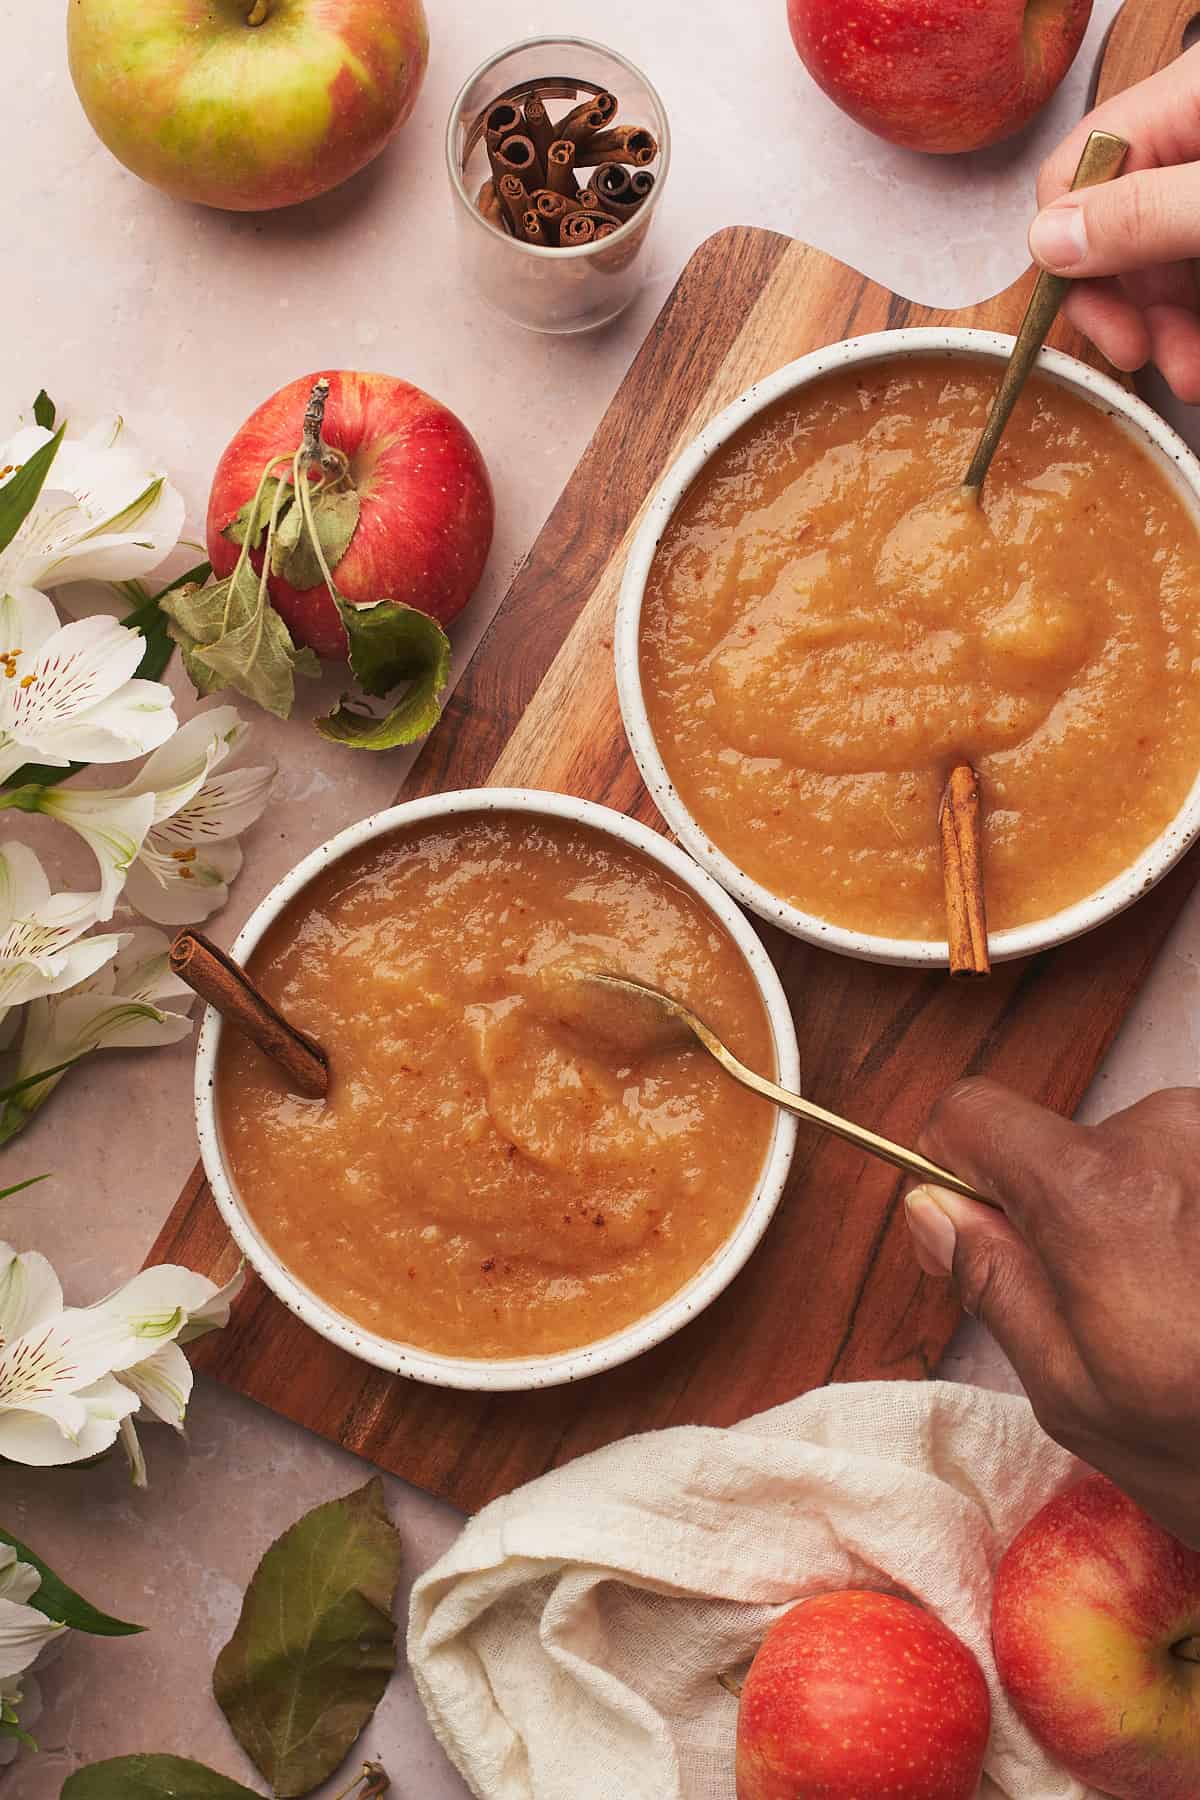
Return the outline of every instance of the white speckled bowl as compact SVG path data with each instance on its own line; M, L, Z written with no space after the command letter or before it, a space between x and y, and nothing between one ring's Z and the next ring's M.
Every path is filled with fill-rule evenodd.
M755 1249L773 1214L787 1178L795 1143L796 1121L780 1111L759 1181L739 1222L723 1246L679 1292L647 1316L612 1335L572 1351L521 1359L487 1360L443 1356L376 1335L330 1306L296 1277L265 1242L242 1205L223 1156L214 1095L216 1063L223 1027L221 1017L210 1008L205 1013L199 1034L195 1075L195 1111L202 1159L217 1205L238 1246L272 1292L300 1319L335 1345L382 1369L434 1384L473 1390L528 1390L570 1382L621 1364L676 1332L721 1294ZM493 811L526 813L584 824L640 850L693 891L733 938L755 979L772 1031L778 1081L795 1090L799 1087L799 1057L791 1014L777 975L756 933L720 886L671 843L647 827L591 802L547 792L491 788L447 793L398 805L348 827L300 861L261 902L238 935L231 954L245 961L283 908L327 865L369 841L405 827L457 815Z
M751 418L784 396L796 394L823 376L848 367L939 353L951 357L1007 359L1014 340L1008 335L964 328L928 327L885 332L839 342L796 360L747 390L704 429L672 466L645 512L630 549L619 601L615 637L616 676L623 720L635 759L655 804L683 845L727 890L758 915L797 937L857 958L901 966L947 966L946 941L893 938L851 930L784 901L739 869L692 816L671 780L650 727L641 686L639 646L642 603L649 570L665 528L689 487L714 454ZM991 956L996 962L1031 955L1080 935L1120 912L1161 879L1200 834L1200 771L1184 805L1165 830L1126 870L1075 904L1043 920L990 934ZM1060 351L1044 350L1039 371L1113 417L1167 475L1200 526L1200 462L1178 435L1147 405L1106 376Z

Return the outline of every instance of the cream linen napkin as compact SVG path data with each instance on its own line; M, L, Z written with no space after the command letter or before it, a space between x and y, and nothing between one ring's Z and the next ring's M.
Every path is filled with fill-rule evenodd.
M1015 1717L994 1677L988 1623L992 1575L998 1557L1020 1527L1079 1467L1043 1434L1024 1398L946 1383L888 1382L827 1387L728 1429L681 1427L634 1437L554 1471L484 1509L413 1590L407 1650L419 1693L446 1751L481 1800L732 1800L736 1702L713 1677L748 1660L770 1622L800 1596L857 1585L901 1589L928 1605L975 1652L989 1678L995 1715L981 1796L1019 1800L1100 1800L1046 1759Z

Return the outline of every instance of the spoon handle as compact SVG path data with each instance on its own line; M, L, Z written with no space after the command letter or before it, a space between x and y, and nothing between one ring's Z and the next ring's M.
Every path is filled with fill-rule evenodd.
M1070 286L1070 278L1042 270L1036 281L1013 348L1006 366L987 421L965 477L964 487L978 495L1002 434L1026 380ZM1105 131L1093 131L1087 140L1071 185L1072 191L1105 182L1118 174L1130 146L1121 138Z
M692 1019L691 1028L714 1057L741 1084L791 1113L923 1181L933 1183L994 1208L997 1203L960 1178L927 1158L791 1092L748 1068L712 1033L698 1020Z

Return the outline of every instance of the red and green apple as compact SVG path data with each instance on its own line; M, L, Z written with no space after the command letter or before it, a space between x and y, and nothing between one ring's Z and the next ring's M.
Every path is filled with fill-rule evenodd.
M422 0L68 0L68 51L71 76L88 119L109 150L134 173L178 199L234 210L267 210L308 200L343 182L375 157L412 112L425 73L429 40Z

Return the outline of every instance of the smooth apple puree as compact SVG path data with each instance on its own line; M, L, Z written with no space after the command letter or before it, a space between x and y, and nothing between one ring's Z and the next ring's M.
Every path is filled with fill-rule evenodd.
M842 927L909 939L946 936L936 814L949 768L965 758L983 778L987 915L992 930L1040 920L1088 895L1135 860L1180 810L1200 766L1200 535L1182 496L1144 451L1103 412L1043 377L1032 381L1007 428L978 505L958 489L999 378L996 362L928 357L843 371L754 418L702 471L669 524L651 568L642 615L641 676L651 728L678 794L702 829L738 867L776 895Z
M753 1068L773 1068L771 1030L755 982L736 944L692 892L641 853L587 827L515 813L479 813L401 831L337 861L298 895L262 940L249 965L265 994L327 1050L333 1076L327 1100L289 1095L283 1075L235 1030L224 1034L218 1066L218 1110L225 1157L247 1213L286 1266L333 1308L386 1337L447 1355L487 1358L535 1355L582 1346L642 1317L685 1285L727 1239L751 1200L773 1136L774 1108L734 1084L690 1038L647 1034L635 1002L630 1042L623 1042L619 1012L597 987L595 1029L580 969L605 968L654 984L690 1002Z

